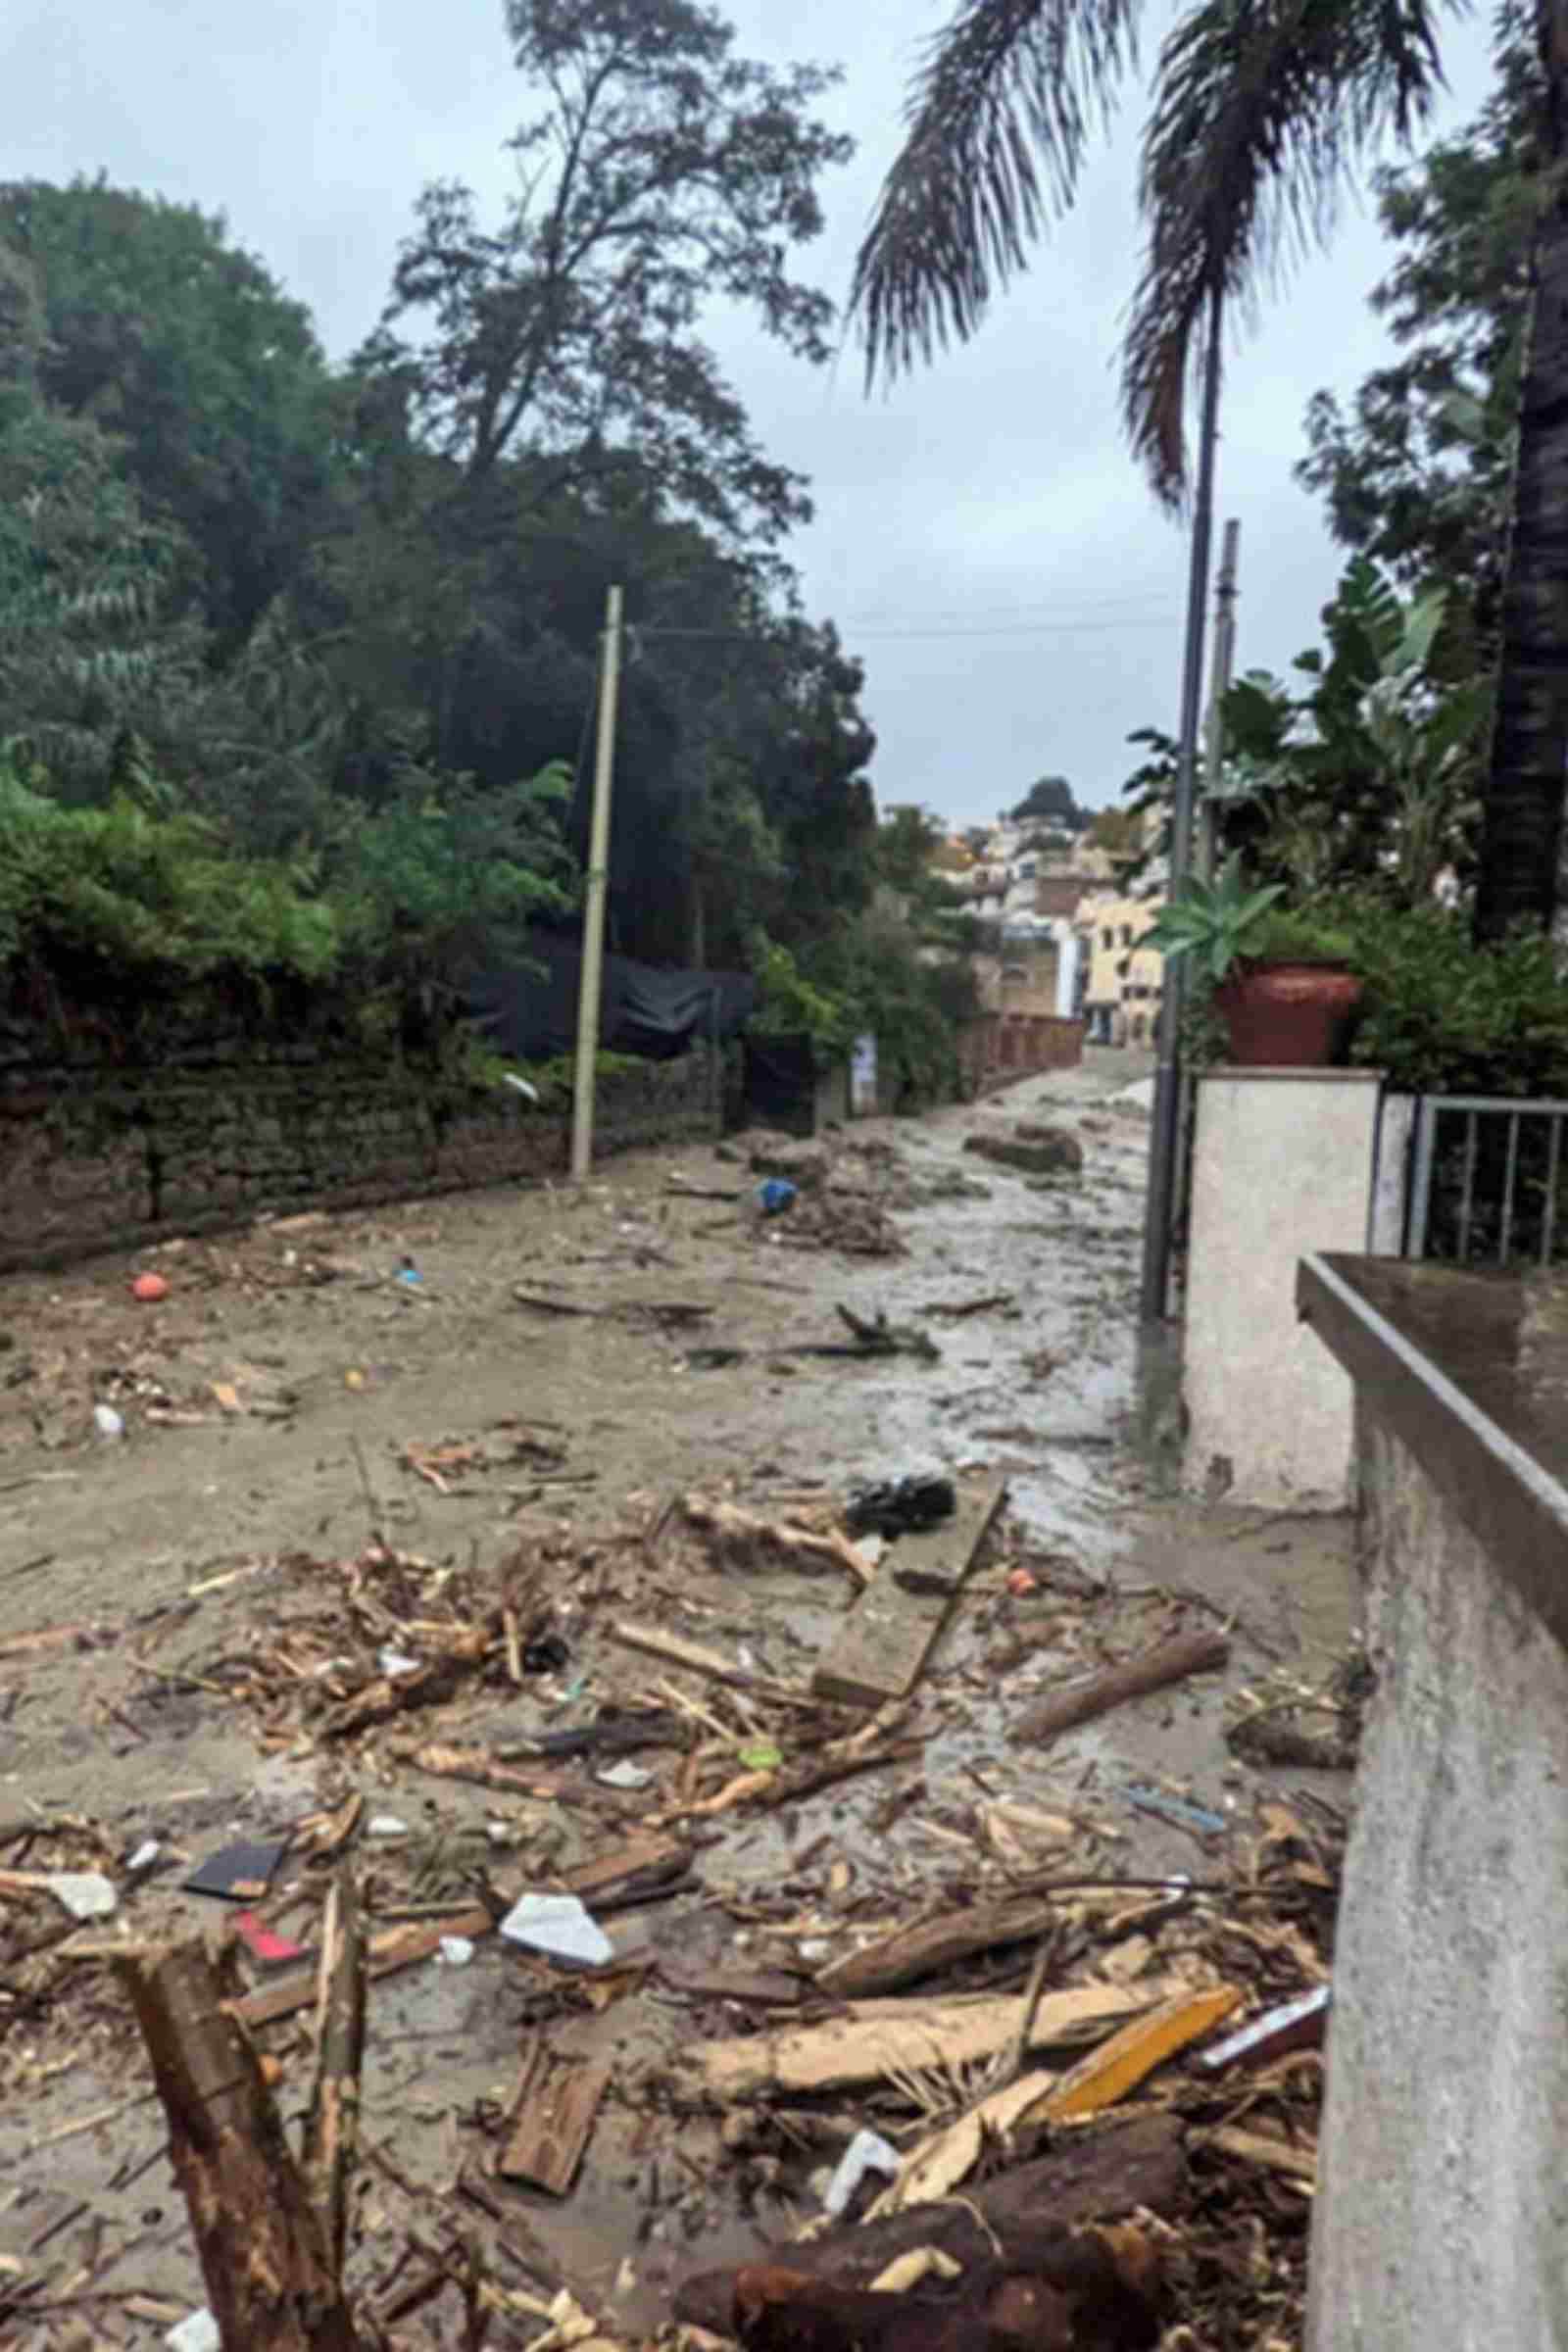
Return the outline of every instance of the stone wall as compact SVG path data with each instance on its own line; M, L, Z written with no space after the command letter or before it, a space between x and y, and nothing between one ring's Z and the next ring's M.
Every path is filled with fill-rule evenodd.
M178 1041L159 1066L140 1066L94 1053L53 1054L11 1029L0 1043L0 1270L54 1260L242 1219L261 1210L362 1203L459 1188L562 1175L568 1168L569 1117L538 1111L508 1093L457 1088L431 1064L346 1051L327 1042ZM718 1132L721 1120L711 1057L701 1048L678 1061L643 1064L602 1082L596 1117L596 1154Z

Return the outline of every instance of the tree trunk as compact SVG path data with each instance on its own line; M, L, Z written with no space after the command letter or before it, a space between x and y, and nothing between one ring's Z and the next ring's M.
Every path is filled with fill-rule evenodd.
M1529 347L1520 391L1518 449L1501 599L1501 654L1489 774L1485 786L1475 925L1478 941L1497 940L1522 919L1547 929L1556 909L1568 756L1568 188L1550 189L1536 231ZM1544 163L1559 174L1568 159L1568 0L1538 0L1538 22L1547 91Z
M187 2204L209 2300L224 2352L360 2352L360 2341L336 2273L329 2235L291 2152L250 2041L224 2002L224 1990L199 1937L174 1947L128 1956L121 1964L169 2124L172 2167Z

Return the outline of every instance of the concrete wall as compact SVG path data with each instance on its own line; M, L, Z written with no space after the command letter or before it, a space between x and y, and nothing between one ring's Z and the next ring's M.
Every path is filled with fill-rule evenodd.
M1452 1511L1408 1449L1363 1415L1359 1455L1370 1541L1368 1635L1379 1683L1366 1727L1337 1944L1319 2192L1314 2211L1308 2352L1546 2351L1568 2340L1568 1655Z
M1196 1490L1269 1508L1346 1508L1351 1489L1351 1391L1348 1377L1296 1318L1296 1261L1314 1250L1362 1251L1366 1245L1379 1091L1376 1073L1293 1069L1281 1071L1215 1071L1199 1080L1185 1325L1184 1401L1189 1418L1185 1478Z

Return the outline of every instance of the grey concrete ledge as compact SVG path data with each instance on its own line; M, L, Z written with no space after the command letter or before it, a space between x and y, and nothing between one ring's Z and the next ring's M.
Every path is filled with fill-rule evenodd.
M1257 1065L1214 1063L1203 1066L1197 1074L1200 1080L1285 1082L1347 1085L1369 1084L1375 1086L1383 1084L1383 1071L1363 1068L1342 1068L1314 1065Z
M1504 1277L1390 1259L1321 1254L1298 1261L1298 1310L1349 1375L1365 1407L1404 1444L1498 1570L1564 1647L1568 1649L1568 1281L1560 1276Z

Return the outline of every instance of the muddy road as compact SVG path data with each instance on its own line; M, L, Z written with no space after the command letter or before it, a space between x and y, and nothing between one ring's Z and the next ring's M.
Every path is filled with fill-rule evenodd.
M116 2341L149 2343L203 2297L141 2053L103 1953L227 1921L179 1882L226 1839L271 1834L357 1795L367 1899L388 1921L440 1921L491 1883L545 1886L662 1823L695 1847L686 1890L608 1920L615 1963L590 1983L490 1936L372 1988L355 2275L369 2278L495 2144L529 2033L611 2070L604 2103L571 2195L496 2189L585 2299L630 2330L656 2325L679 2273L789 2234L816 2208L822 2169L864 2121L898 2136L918 2119L882 2088L812 2111L789 2150L749 2157L718 2116L669 2119L667 2074L694 2037L743 2032L758 2013L704 1987L724 1972L805 1978L880 1928L1029 1874L1222 1877L1267 1777L1235 1758L1223 1737L1241 1696L1319 1690L1348 1649L1356 1608L1347 1528L1183 1503L1129 1443L1148 1114L1122 1095L1139 1065L1102 1052L1086 1065L920 1121L875 1122L836 1139L822 1238L798 1247L801 1218L759 1219L748 1166L706 1146L612 1161L590 1188L463 1196L342 1217L297 1218L7 1283L0 1295L0 1824L38 1824L0 1863L103 1869L120 1890L116 1913L58 1941L45 1896L0 1908L0 2262L86 2267L95 2292L121 2296ZM720 1651L743 1674L804 1690L858 1599L853 1577L717 1557L668 1505L685 1491L820 1521L860 1481L926 1471L1007 1482L1006 1521L974 1569L899 1728L919 1754L788 1805L753 1800L697 1811L695 1765L652 1748L607 1779L590 1763L552 1792L479 1787L416 1767L406 1722L331 1741L302 1686L339 1670L333 1628L368 1545L412 1562L387 1625L417 1625L528 1564L554 1661L444 1698L424 1737L516 1751L615 1706L676 1709L710 1760L704 1794L764 1748L790 1766L839 1727L667 1666L612 1637L627 1617ZM1186 1628L1232 1630L1229 1666L1035 1748L1010 1734L1041 1690ZM1022 1120L1064 1127L1083 1148L1080 1177L1032 1178L962 1150ZM921 1350L862 1358L803 1352L847 1338L838 1308L925 1338ZM321 1884L284 1861L263 1914L308 1942ZM298 2015L267 2029L290 2091L309 2084L306 2023ZM1015 1990L1029 1953L979 1959L964 1983ZM1292 1773L1286 1780L1343 1807L1345 1775ZM897 1255L833 1246L892 1231ZM129 1295L146 1270L169 1284L156 1304ZM123 1864L149 1840L159 1856L132 1884ZM1177 1801L1178 1819L1132 1800L1129 1788ZM123 1436L96 1434L96 1406L120 1416ZM368 1602L339 1637L364 1643Z

